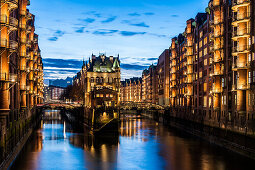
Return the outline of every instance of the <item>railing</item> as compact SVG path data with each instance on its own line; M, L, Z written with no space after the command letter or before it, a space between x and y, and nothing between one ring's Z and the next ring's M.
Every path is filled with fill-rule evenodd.
M232 69L246 69L250 68L250 63L244 62L238 62L234 64L233 63Z
M244 29L243 29L239 30L241 29L235 30L234 30L232 34L233 36L234 37L248 35L250 34L250 28L246 28Z
M26 29L26 24L20 23L20 25L19 25L21 29Z
M222 44L218 44L220 45L215 44L213 48L215 49L213 50L219 50L223 49L224 45Z
M26 10L20 10L20 14L24 16L26 15Z
M212 93L222 93L223 92L223 88L221 87L215 87L215 85L213 85L212 90L211 89Z
M248 3L252 0L235 0L233 1L232 2L233 7L234 6L243 4Z
M1 15L1 16L0 20L1 24L8 24L8 16L6 15Z
M223 61L221 57L214 57L213 60L214 63L218 63Z
M221 70L215 71L214 72L209 75L211 76L222 76L224 73L224 69L219 69Z
M26 31L29 32L31 32L32 28L32 26L31 25L27 25L26 27Z
M2 3L9 3L18 4L18 0L1 0Z
M10 40L9 43L10 50L11 49L13 49L14 50L18 48L18 42L14 40Z
M232 48L232 52L244 52L248 50L250 50L250 45L245 45L241 46L236 46Z
M237 90L245 90L250 88L250 84L244 83L237 83Z
M213 0L213 3L212 3L214 7L216 7L222 5L222 4L221 0Z
M251 15L251 13L249 12L246 12L242 13L236 13L238 14L234 15L233 20L233 22L239 21L247 19L250 19Z
M0 45L2 47L7 47L7 39L3 38L1 38Z
M29 91L30 90L30 86L24 85L20 85L20 90L25 91Z
M26 44L27 40L26 38L21 38L20 41L22 44Z
M8 73L0 73L0 81L8 81L13 82L13 83L17 81L17 75L16 74Z
M26 66L21 66L20 69L22 71L30 72L30 68Z
M9 24L14 27L18 27L18 19L14 18L15 17L10 17L9 20Z
M185 55L188 56L192 56L193 54L193 52L186 52Z
M24 52L20 52L20 56L22 57L26 57L26 53Z

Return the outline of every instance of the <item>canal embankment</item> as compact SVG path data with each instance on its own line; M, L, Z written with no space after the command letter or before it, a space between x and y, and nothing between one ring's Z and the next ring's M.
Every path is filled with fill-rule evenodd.
M200 138L209 142L209 143L217 145L227 149L234 152L250 158L255 159L255 135L253 135L243 132L239 132L235 130L202 124L203 123L194 122L187 120L170 116L167 111L147 111L142 113L142 115L148 118L152 119L169 127L172 128L179 130Z
M0 169L8 169L15 160L31 136L34 130L37 126L39 121L40 121L42 113L42 110L38 109L33 109L29 111L33 114L31 116L26 118L27 119L21 119L17 121L16 120L14 124L9 125L9 129L7 131L4 142L1 143L1 156Z

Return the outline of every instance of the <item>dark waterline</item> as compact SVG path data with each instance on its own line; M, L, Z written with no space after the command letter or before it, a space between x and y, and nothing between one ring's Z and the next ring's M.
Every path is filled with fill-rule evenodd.
M232 152L208 143L204 141L181 132L167 128L153 121L146 119L122 119L120 125L120 132L119 136L108 136L97 138L93 138L85 133L76 133L69 124L62 120L58 111L46 111L41 126L32 137L14 163L11 169L23 170L44 169L135 169L159 169L182 170L226 170L255 169L255 161L239 155Z

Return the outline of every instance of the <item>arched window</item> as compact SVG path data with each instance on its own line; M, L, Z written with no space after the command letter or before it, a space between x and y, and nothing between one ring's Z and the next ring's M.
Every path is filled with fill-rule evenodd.
M91 83L94 83L94 77L91 77Z
M96 77L96 83L99 83L99 77Z

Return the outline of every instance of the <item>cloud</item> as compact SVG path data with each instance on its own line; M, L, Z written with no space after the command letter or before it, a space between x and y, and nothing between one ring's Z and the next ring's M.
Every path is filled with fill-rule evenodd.
M95 19L93 18L88 18L84 19L78 19L81 21L87 23L91 23L95 22Z
M80 27L76 29L75 32L78 33L84 33L84 31L85 27Z
M83 61L71 59L63 59L47 58L43 58L44 67L47 68L65 68L74 69L74 68L76 69L81 68L83 63L81 62Z
M158 59L158 58L145 58L149 61L159 60Z
M179 17L179 15L171 15L171 17Z
M60 30L56 30L53 34L53 36L47 39L50 41L56 41L60 38L58 37L62 37L65 33L65 32Z
M152 33L148 33L148 35L150 35L155 36L161 38L165 38L169 36L165 35Z
M141 65L135 64L125 64L121 63L121 68L127 70L143 70L147 68L148 66Z
M130 36L139 35L143 35L147 33L145 32L139 32L125 31L120 31L120 34L123 36Z
M134 12L136 13L130 13L127 15L132 16L141 16L141 14Z
M103 36L107 35L111 35L119 31L117 30L108 30L104 29L100 29L98 30L93 32L94 35L105 35Z
M114 21L115 19L116 21L117 16L113 16L113 17L108 18L105 20L100 23L109 23Z
M144 13L144 15L151 16L151 15L155 15L155 13L151 12L148 12Z
M144 27L149 28L150 26L143 22L135 23L133 21L127 20L123 20L122 23L127 24L131 26Z
M57 41L58 39L58 37L51 37L47 39L50 41Z
M61 37L66 33L60 30L56 30L54 34L56 37Z
M101 17L101 14L96 12L97 11L91 11L87 12L81 13L87 15L92 15L99 18Z
M140 27L144 27L148 28L151 27L143 22L140 23L131 24L129 25Z

